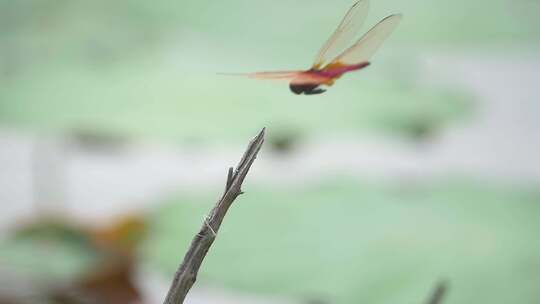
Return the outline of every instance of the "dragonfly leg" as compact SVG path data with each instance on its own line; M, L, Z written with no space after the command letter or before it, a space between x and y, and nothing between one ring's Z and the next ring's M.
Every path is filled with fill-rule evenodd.
M304 92L305 95L314 95L321 94L327 91L325 90L320 88L316 88L318 89L315 89L307 91Z

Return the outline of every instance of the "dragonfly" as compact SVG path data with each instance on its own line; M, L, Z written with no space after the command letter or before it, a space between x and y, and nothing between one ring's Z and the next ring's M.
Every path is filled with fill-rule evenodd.
M396 28L402 18L402 14L393 14L384 18L356 41L352 46L344 48L354 39L365 20L369 9L369 0L361 0L354 3L342 20L337 28L320 49L312 66L308 70L261 72L242 74L228 74L246 76L250 78L269 80L284 80L289 82L290 90L297 95L301 94L310 95L321 94L327 90L321 87L330 87L340 78L347 73L360 70L370 65L370 59L382 44Z

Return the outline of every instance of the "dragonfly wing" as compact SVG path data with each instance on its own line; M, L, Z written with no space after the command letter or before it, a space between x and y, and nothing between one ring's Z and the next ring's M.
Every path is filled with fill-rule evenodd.
M317 68L322 66L343 51L347 45L352 40L359 30L366 18L369 7L369 0L360 0L353 5L349 10L335 31L325 43L320 50L314 62L313 67Z
M333 60L331 64L356 64L364 62L368 62L375 52L394 30L402 19L402 14L395 14L387 17L382 20L361 37L355 44L346 50L340 55Z
M284 80L289 81L295 78L304 71L276 71L272 72L266 72L244 73L223 73L219 75L236 76L241 76L255 79L272 80Z

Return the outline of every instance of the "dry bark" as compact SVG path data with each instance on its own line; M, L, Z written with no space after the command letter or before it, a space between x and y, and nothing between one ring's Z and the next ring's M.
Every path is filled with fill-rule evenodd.
M222 222L229 208L238 196L243 193L241 189L242 184L264 141L265 129L263 128L260 132L249 144L244 154L236 168L229 168L227 178L225 190L221 198L216 204L205 219L199 232L194 238L186 254L175 275L171 286L164 302L166 304L178 304L182 303L190 289L196 280L198 272L202 262L216 237Z

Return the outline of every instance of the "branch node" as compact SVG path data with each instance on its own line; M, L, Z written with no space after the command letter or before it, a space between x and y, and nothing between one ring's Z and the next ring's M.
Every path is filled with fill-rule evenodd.
M233 180L234 168L232 167L231 166L228 170L228 172L226 184L225 193L229 190L232 184Z
M204 221L206 225L209 229L211 232L214 238L215 237L217 236L217 235L213 228L211 226L208 221L208 218L206 217L204 217Z

